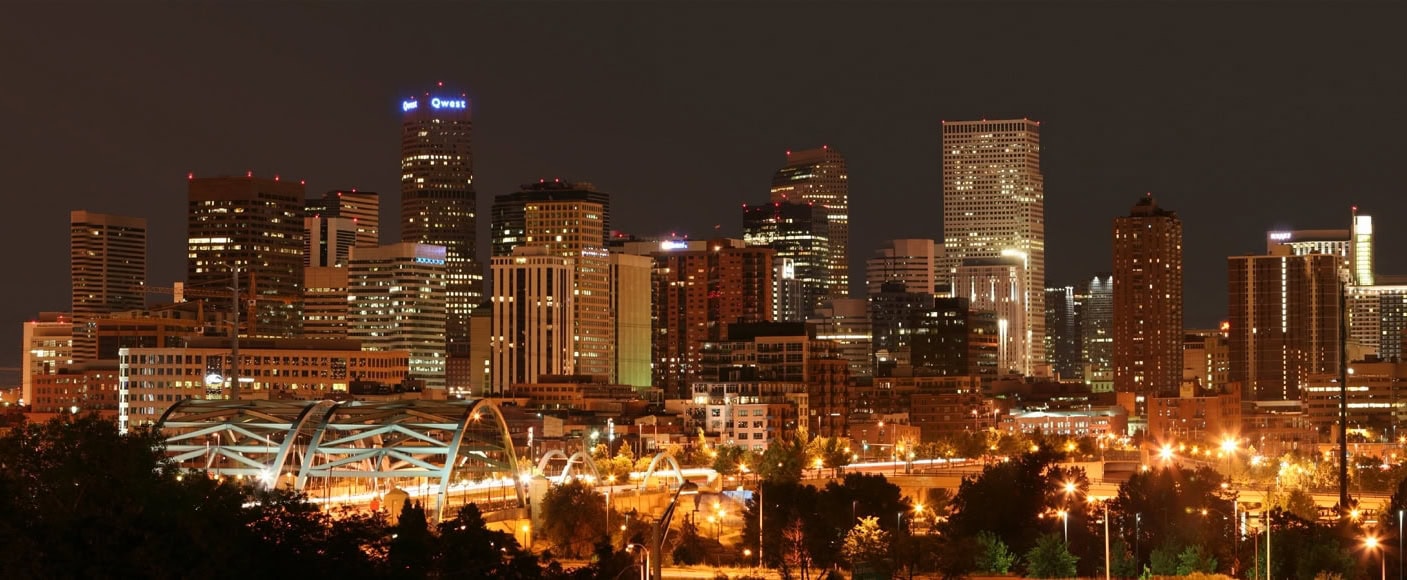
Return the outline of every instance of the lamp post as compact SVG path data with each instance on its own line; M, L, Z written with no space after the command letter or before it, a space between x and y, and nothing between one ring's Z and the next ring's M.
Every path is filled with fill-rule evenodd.
M1379 552L1380 565L1381 569L1381 576L1382 580L1386 580L1385 553L1380 550L1381 544L1377 537L1373 536L1367 536L1364 541L1364 545L1367 550L1375 552Z
M1062 519L1064 534L1064 541L1068 548L1068 512L1062 509L1057 511L1057 515Z
M639 568L641 580L647 580L649 574L652 569L651 565L650 552L649 548L643 545L636 543L631 543L626 545L625 549L628 551L638 548L645 556L645 564Z

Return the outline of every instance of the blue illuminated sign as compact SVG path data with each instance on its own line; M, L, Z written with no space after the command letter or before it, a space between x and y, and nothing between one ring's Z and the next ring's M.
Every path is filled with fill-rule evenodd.
M443 108L450 109L467 109L467 101L463 99L453 100L448 99L432 98L430 102L433 109L439 109Z
M403 112L411 111L418 107L418 101L413 99L411 100L407 100L402 102L402 106Z

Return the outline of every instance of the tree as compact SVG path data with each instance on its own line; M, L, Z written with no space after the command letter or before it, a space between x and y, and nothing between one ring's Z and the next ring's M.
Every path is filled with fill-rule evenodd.
M686 520L681 529L676 546L671 553L672 560L677 564L692 565L703 563L707 555L703 539L699 535L697 528L691 520Z
M1009 572L1016 562L1017 556L994 534L988 531L982 531L976 536L977 548L975 559L976 570L997 574L1005 574Z
M986 466L979 475L965 477L951 503L951 514L943 527L943 534L952 537L974 537L982 531L990 531L1018 553L1029 550L1035 543L1035 537L1049 524L1037 517L1048 510L1050 494L1058 485L1047 473L1055 455L1045 451L1023 455L1011 461Z
M1167 545L1153 550L1150 554L1149 568L1152 574L1160 576L1169 576L1178 575L1178 553L1175 546Z
M781 552L781 573L784 578L793 578L792 574L799 574L800 580L809 580L809 572L811 560L801 519L797 518L790 521L782 531L780 544Z
M852 455L848 440L837 437L817 437L810 442L809 455L820 458L823 467L832 470L832 476L838 476L844 467L850 463Z
M881 528L876 517L864 517L846 534L842 548L842 553L851 564L852 568L860 566L877 567L882 563L889 550L890 534Z
M1285 494L1281 502L1277 502L1281 508L1304 520L1312 522L1318 519L1319 510L1312 495L1301 489L1290 489L1289 494Z
M1067 578L1076 576L1076 565L1078 558L1070 553L1059 534L1046 534L1038 539L1036 545L1025 556L1027 564L1027 574L1032 577L1039 578Z
M1200 546L1193 545L1185 548L1177 557L1176 574L1180 576L1185 576L1195 573L1211 573L1216 571L1217 559L1209 554L1205 553Z
M712 467L718 474L726 477L737 474L739 470L739 465L745 454L744 450L740 447L732 444L718 446L714 449L714 453Z
M512 534L489 530L476 504L468 504L458 511L455 518L441 523L438 527L439 538L435 569L435 575L440 578L481 580L488 578L510 580L523 580L542 576L536 556L522 550L517 539Z
M1115 538L1111 544L1111 567L1112 576L1118 578L1133 578L1139 576L1139 570L1138 565L1129 550L1129 546L1125 544L1123 538Z
M795 483L800 481L806 458L806 445L797 434L788 436L773 438L759 461L757 471L762 478L769 481L779 483Z
M388 568L392 578L426 578L430 571L435 548L434 539L430 531L425 511L419 502L406 501L403 505L397 523L394 528L388 558Z
M550 488L542 500L543 527L542 536L553 545L554 550L571 557L581 557L592 553L596 542L606 537L605 522L605 502L603 497L588 485L572 479L564 484Z

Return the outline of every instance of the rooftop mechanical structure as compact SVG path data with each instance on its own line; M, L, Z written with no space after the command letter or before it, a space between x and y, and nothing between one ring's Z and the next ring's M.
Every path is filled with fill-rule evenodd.
M239 400L188 400L174 404L156 424L165 439L166 454L177 466L217 477L253 478L269 488L286 487L326 498L358 491L382 492L399 487L419 487L435 497L434 514L442 516L450 484L511 477L520 507L526 497L514 446L504 419L495 404L485 400L460 402L417 400L366 402Z

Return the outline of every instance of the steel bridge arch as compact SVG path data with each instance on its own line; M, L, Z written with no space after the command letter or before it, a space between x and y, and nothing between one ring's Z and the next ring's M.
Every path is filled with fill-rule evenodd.
M594 479L593 481L602 481L600 475L593 458L586 451L578 450L569 456L564 452L558 449L554 449L545 453L539 460L537 470L545 476L547 476L546 468L553 459L560 458L567 461L557 479L558 484L564 482L573 465L585 465Z
M511 478L520 507L526 496L515 447L503 415L490 400L462 402L411 400L380 402L286 401L214 401L189 399L174 404L156 425L164 437L166 456L178 467L201 470L211 475L256 478L267 487L282 485L304 491L317 476L327 479L329 491L333 480L371 479L371 489L396 484L396 479L421 479L424 493L434 492L436 517L441 517L451 481L488 476Z
M678 485L682 486L686 481L681 468L676 459L671 455L665 452L660 452L655 455L641 479L641 487L648 486L649 480L655 473L659 464L663 460L668 462L668 467L672 467L674 475L677 481Z

